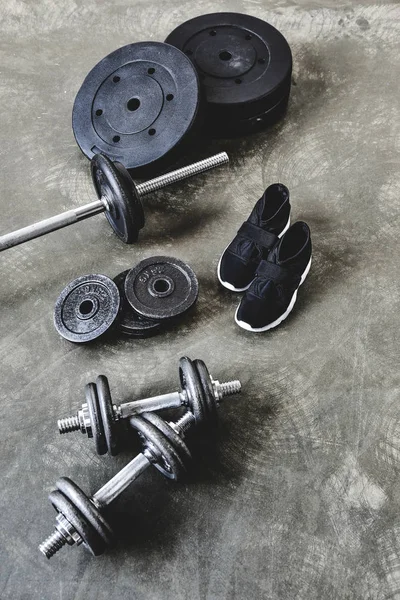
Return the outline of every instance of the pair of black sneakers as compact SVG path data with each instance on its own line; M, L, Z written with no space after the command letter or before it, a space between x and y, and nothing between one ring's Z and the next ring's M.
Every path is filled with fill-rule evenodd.
M298 289L305 279L310 269L312 252L310 229L306 223L299 221L290 226L290 211L289 190L282 184L277 183L269 186L254 207L248 219L242 224L236 236L223 253L218 265L218 277L221 284L231 291L246 292L241 301L236 312L235 321L241 327L249 331L260 332L276 327L289 315L296 301Z

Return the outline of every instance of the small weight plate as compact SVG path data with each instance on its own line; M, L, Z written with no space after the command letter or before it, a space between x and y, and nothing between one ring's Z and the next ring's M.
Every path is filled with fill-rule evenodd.
M118 430L118 424L114 418L113 406L112 402L110 389L107 377L103 375L99 375L96 380L96 390L100 409L100 413L108 451L111 456L117 455L119 451L119 446L118 441L119 437Z
M98 274L92 274L79 277L68 284L61 293L55 304L54 315L54 323L59 334L70 341L78 343L87 342L97 338L108 330L114 322L119 312L120 298L118 289L114 282L106 276Z
M143 205L136 191L136 187L131 177L123 165L117 162L113 162L103 154L96 154L91 161L91 170L92 180L97 194L99 198L103 198L106 202L106 208L105 215L117 236L125 243L132 243L137 241L140 229L144 228L145 220Z
M67 498L62 492L55 490L48 495L50 501L55 509L65 517L77 532L82 539L84 544L91 552L95 556L101 555L104 551L106 547L104 540L88 520L69 498Z
M159 42L140 42L125 46L109 54L90 71L79 90L74 103L72 121L75 138L83 153L89 158L98 153L102 153L114 160L120 161L127 169L140 170L151 168L155 170L173 154L181 143L191 137L200 112L200 95L198 75L190 60L175 47Z
M195 418L195 422L197 426L204 423L207 418L207 405L203 393L199 375L193 363L189 358L184 356L179 359L179 375L182 389L185 391L189 410L192 412Z
M197 372L201 383L203 393L203 397L205 401L205 409L204 411L207 415L206 419L207 425L210 429L215 428L218 422L217 406L215 398L215 394L210 374L204 362L200 359L194 359L193 365Z
M108 547L114 543L114 535L110 526L99 510L81 489L80 487L67 477L61 477L56 483L57 489L72 502L75 507L92 526Z
M185 466L177 450L164 434L156 427L151 423L143 418L143 414L130 417L130 424L138 433L142 441L145 448L149 447L150 451L154 450L157 456L157 460L152 463L160 472L168 478L178 480L186 470Z
M114 280L120 292L121 302L120 314L117 325L117 330L126 335L131 337L144 338L152 336L160 331L162 324L160 321L153 320L142 316L133 309L126 298L124 284L125 286L125 280L129 270L126 270L115 277Z
M207 101L206 116L209 129L216 135L233 135L250 132L263 126L270 125L274 118L278 119L282 112L277 110L271 112L268 119L265 115L281 102L286 106L291 84L292 58L290 47L281 33L271 25L255 17L237 13L215 13L194 18L177 27L167 38L166 42L175 46L184 52L191 59L199 74ZM252 119L260 118L264 115L263 120L253 122Z
M133 309L140 314L150 319L161 320L172 318L185 312L193 305L198 296L198 282L195 274L189 266L178 259L162 256L148 258L142 261L127 274L125 281L125 295Z
M91 382L85 385L85 396L89 414L92 434L90 437L93 437L95 443L96 451L100 456L107 452L107 446L104 429L102 423L99 402L96 387L94 383Z
M157 414L153 412L143 413L140 416L152 424L163 433L178 453L183 463L187 466L191 461L192 457L189 449L180 435L172 428L170 424Z

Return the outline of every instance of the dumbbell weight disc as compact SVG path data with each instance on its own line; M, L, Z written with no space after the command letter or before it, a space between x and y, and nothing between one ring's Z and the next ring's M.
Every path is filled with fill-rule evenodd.
M109 524L100 511L81 489L77 484L67 477L61 477L56 483L57 489L69 500L85 519L86 519L101 538L106 546L112 545L114 541L114 534Z
M131 426L137 431L139 436L142 440L145 447L149 446L151 450L155 450L159 456L158 461L153 463L156 468L167 478L176 480L180 478L186 471L185 465L180 456L179 452L164 434L158 428L143 417L144 413L141 415L132 416L129 421Z
M178 433L161 417L157 414L153 412L143 413L141 416L147 421L156 426L158 430L162 432L172 444L179 454L182 461L186 467L190 462L192 457L188 447L184 441Z
M126 270L115 277L114 280L119 290L121 298L121 307L117 325L117 329L126 336L138 338L145 338L157 334L161 329L161 322L144 317L135 311L133 309L126 298L124 288L126 276L130 270Z
M203 424L207 417L207 407L206 407L201 384L198 373L193 363L189 358L184 356L179 359L179 374L182 390L184 390L187 397L187 404L189 409L193 414L197 425Z
M292 58L290 47L281 33L271 25L260 19L247 15L236 13L215 13L194 18L177 27L167 38L166 42L175 46L184 52L191 59L199 74L206 98L206 116L208 128L213 135L232 136L241 133L250 133L271 124L283 114L288 100L291 84Z
M200 93L198 76L190 60L174 46L158 42L138 42L119 48L100 61L87 75L75 99L72 121L75 138L83 153L89 158L98 153L102 153L135 171L156 170L175 155L177 149L194 134L200 114Z
M80 343L91 341L103 334L112 326L118 315L120 304L120 297L118 289L114 282L106 276L99 274L91 274L79 277L68 284L61 293L55 304L54 315L54 324L59 334L69 341Z
M110 389L107 377L103 375L99 375L96 380L96 391L97 393L101 419L104 430L108 453L112 456L117 455L119 451L118 439L119 440L118 424L114 419L113 407Z
M67 498L63 493L57 490L51 491L48 497L55 510L63 515L76 531L82 539L84 544L91 552L95 556L99 556L104 552L106 545L103 539L92 525L75 505L72 501Z
M205 409L207 413L207 425L210 429L217 426L218 420L218 416L212 380L204 361L195 358L193 365L197 372L203 392L203 396L205 403Z
M104 429L102 423L96 385L90 381L85 387L85 397L90 419L91 429L93 439L95 443L96 452L100 455L107 453L107 446Z
M171 319L188 311L197 299L198 295L198 283L196 275L188 265L177 259L163 256L149 258L142 261L127 274L125 281L125 294L128 301L134 310L145 317L155 320Z

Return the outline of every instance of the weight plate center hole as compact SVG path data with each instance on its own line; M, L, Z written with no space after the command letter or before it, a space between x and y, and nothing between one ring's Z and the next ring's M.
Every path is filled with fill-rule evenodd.
M223 61L227 61L231 59L232 58L232 54L228 51L226 50L222 50L219 54L219 58Z
M169 276L164 275L162 276L157 276L151 279L149 283L149 290L150 294L154 297L164 297L170 295L173 291L175 286L173 281Z
M97 312L99 308L97 299L87 298L82 301L79 305L77 309L77 313L79 318L83 320L89 319L93 317Z
M138 110L141 104L141 103L139 99L140 98L134 97L127 102L127 109L132 112Z

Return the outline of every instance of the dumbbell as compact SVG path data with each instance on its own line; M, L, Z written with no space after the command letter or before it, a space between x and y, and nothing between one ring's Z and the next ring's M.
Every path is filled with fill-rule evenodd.
M186 412L176 423L164 421L159 415L152 413L144 413L139 416L131 417L131 425L139 434L143 447L141 452L90 498L70 478L60 478L56 484L56 489L49 494L49 499L57 512L55 530L44 542L39 545L39 550L49 559L65 545L83 544L95 556L102 554L107 546L113 545L114 539L113 530L103 515L103 509L116 499L132 482L152 464L166 477L176 480L184 473L191 458L190 452L183 439L186 431L195 420L191 412Z
M179 374L181 389L177 391L121 404L117 406L112 403L110 390L107 378L102 375L97 378L96 384L92 383L87 384L85 388L86 401L75 416L65 418L58 421L58 429L61 434L79 430L90 438L94 438L97 453L101 455L108 452L112 455L119 453L121 435L119 426L123 420L141 413L173 408L186 407L192 412L197 426L206 423L209 428L217 424L217 408L223 397L239 393L241 389L240 381L236 380L222 383L212 378L204 362L198 359L192 361L187 357L182 357L179 361Z
M225 151L213 156L139 184L135 183L124 166L118 162L114 162L102 154L96 154L91 160L91 173L94 186L99 199L83 206L65 212L7 234L0 236L0 251L5 250L93 216L100 213L105 212L107 218L116 235L124 242L129 244L137 241L139 232L144 227L145 221L144 212L141 198L150 193L182 180L201 173L228 162L229 158Z

